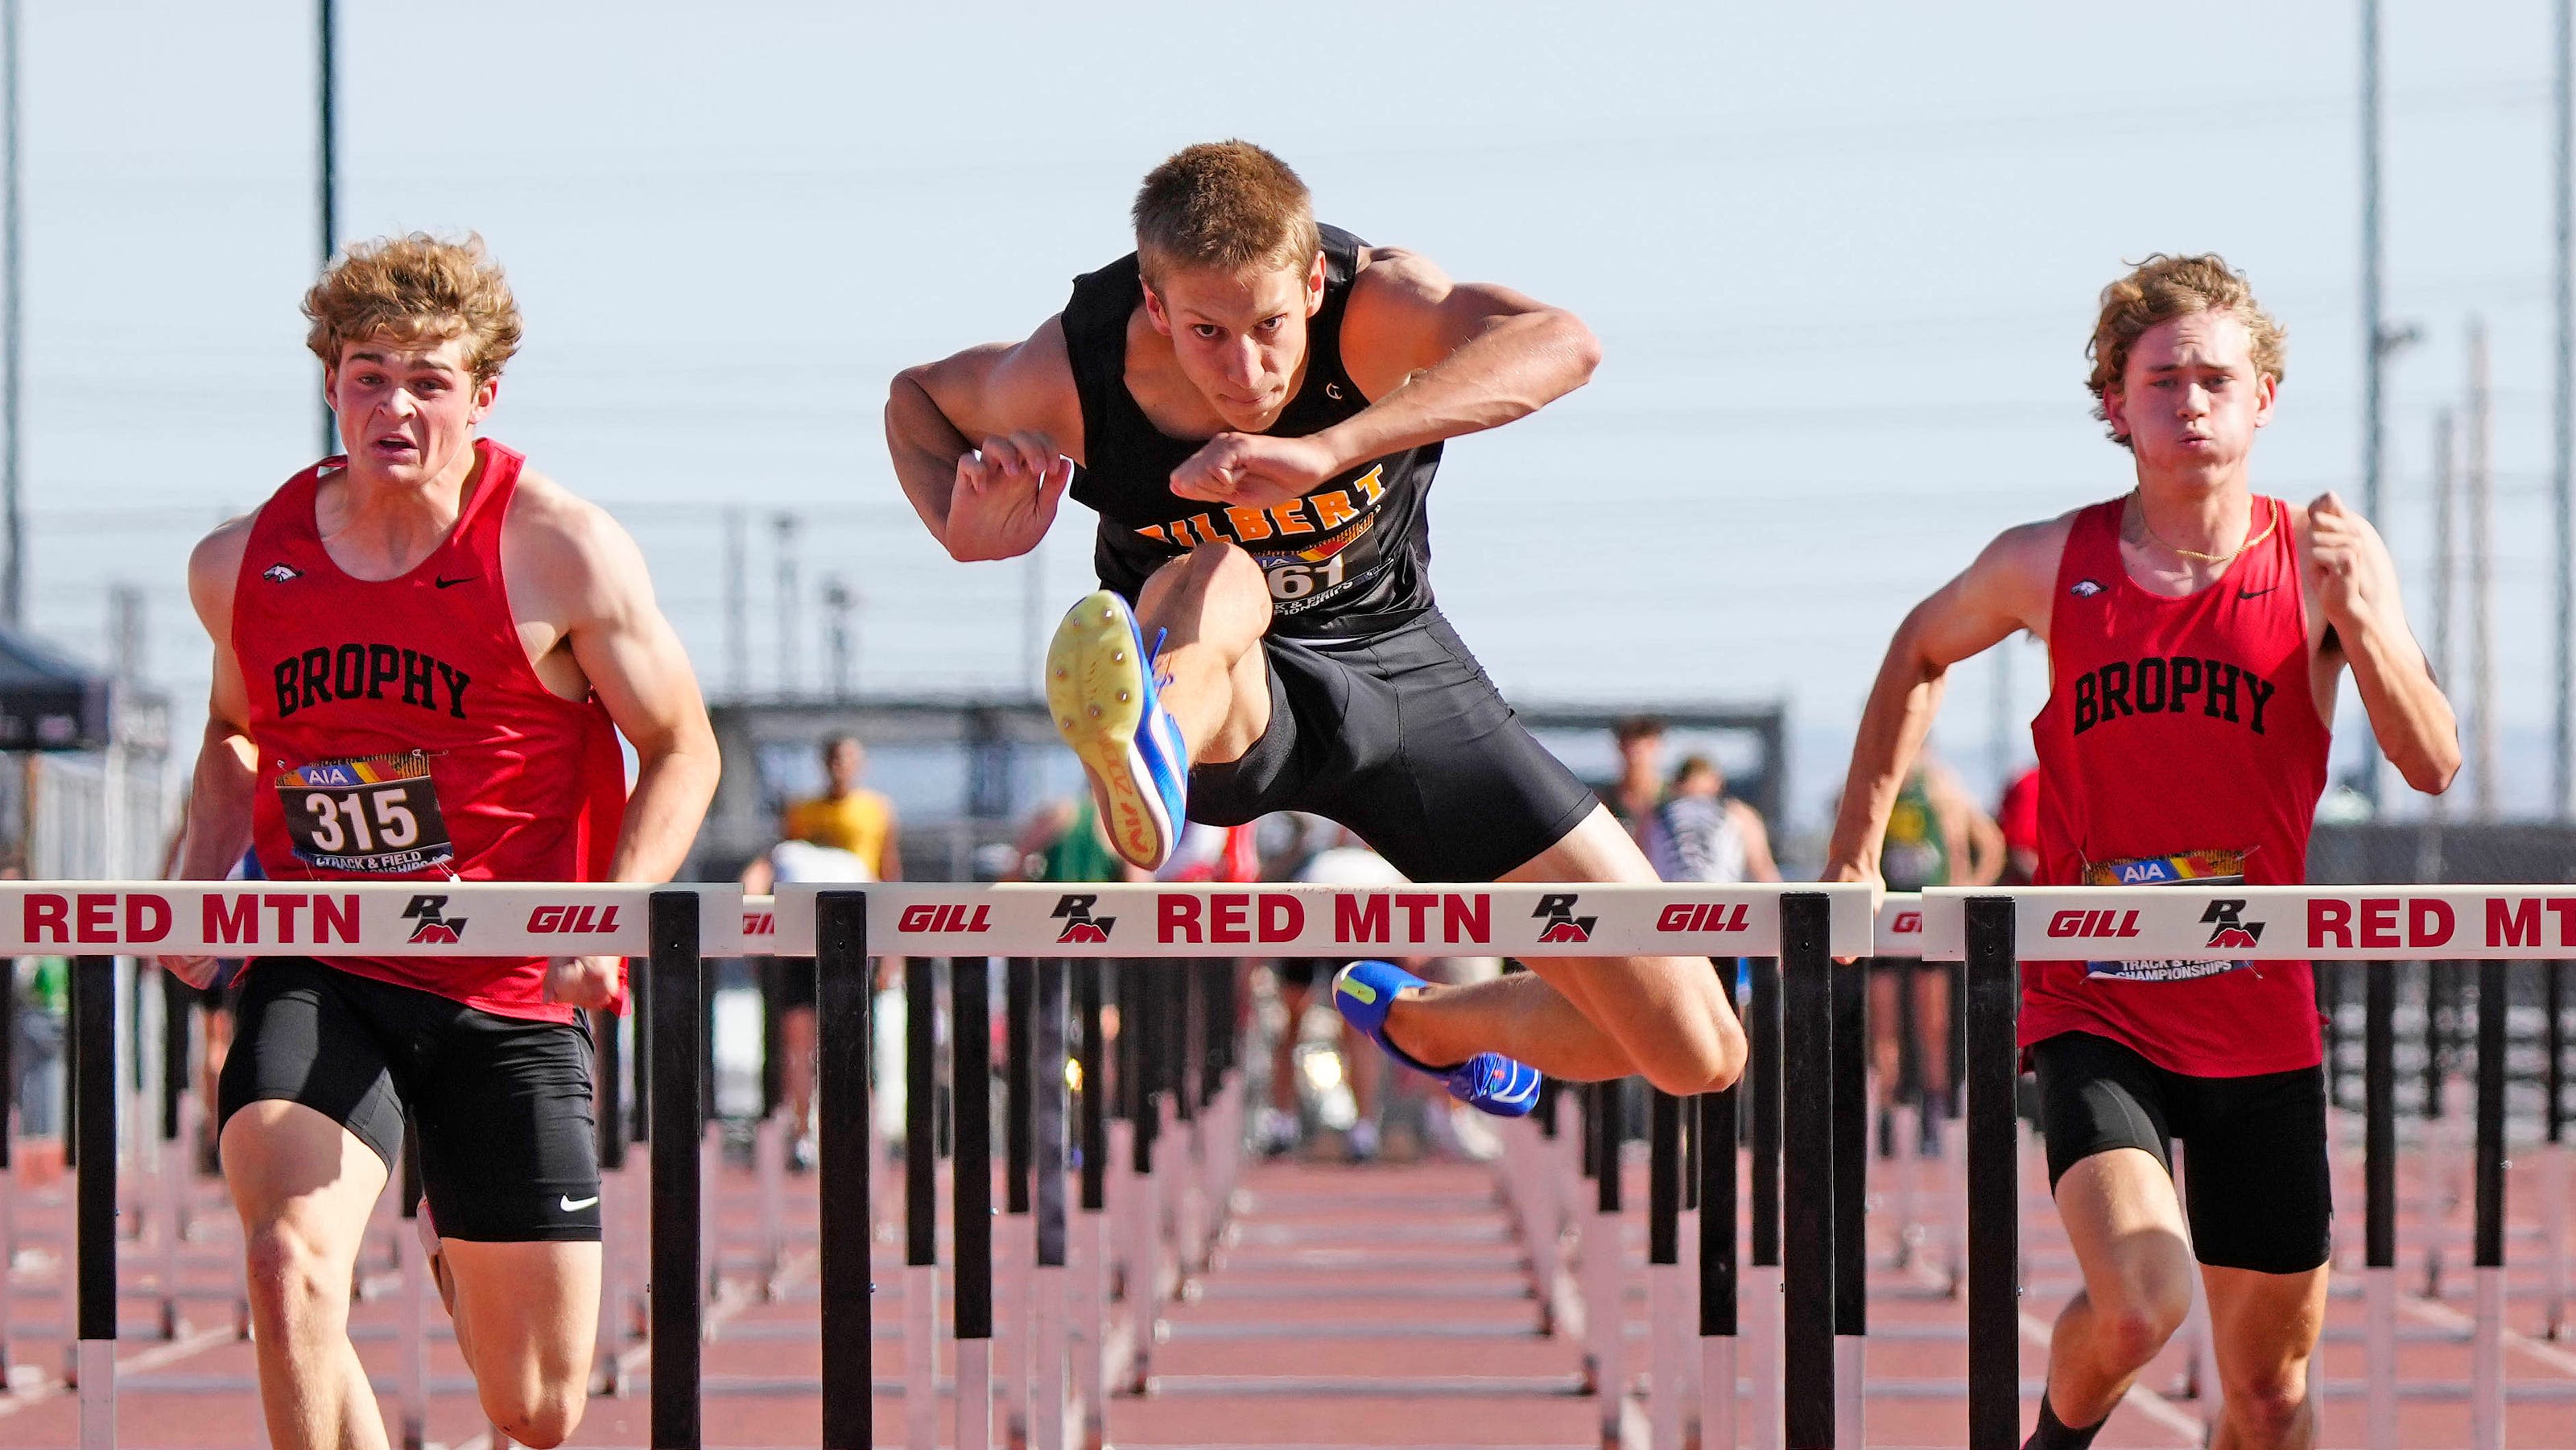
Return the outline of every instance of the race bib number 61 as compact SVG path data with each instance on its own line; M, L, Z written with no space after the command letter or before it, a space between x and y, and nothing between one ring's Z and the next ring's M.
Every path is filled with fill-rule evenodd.
M286 825L296 856L314 866L340 871L399 874L443 864L452 858L453 848L438 802L426 751L322 762L287 770L276 779Z

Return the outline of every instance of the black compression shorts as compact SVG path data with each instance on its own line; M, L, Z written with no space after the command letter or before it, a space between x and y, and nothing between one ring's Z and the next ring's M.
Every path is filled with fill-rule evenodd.
M509 1018L475 1009L433 993L350 974L306 958L275 957L254 962L244 977L235 1038L219 1081L219 1124L250 1102L281 1099L306 1105L342 1124L394 1170L399 1163L406 1108L417 1126L423 1189L439 1236L472 1242L598 1241L600 1187L593 1110L592 1046L586 1026Z
M778 1015L795 1010L815 1010L818 1002L818 981L816 960L811 957L771 957L755 959L767 1012Z
M1524 728L1446 620L1433 610L1381 634L1350 640L1263 639L1273 710L1263 737L1238 761L1193 769L1189 797L1190 819L1213 825L1242 825L1274 811L1293 810L1318 813L1352 830L1407 877L1418 882L1485 882L1528 862L1563 838L1598 804L1594 794Z
M2194 1077L2165 1070L2123 1044L2092 1034L2073 1032L2046 1038L2029 1049L2037 1072L2051 1186L2082 1158L2125 1146L2151 1152L2170 1170L2169 1140L2179 1137L2186 1145L2185 1204L2196 1257L2204 1264L2278 1274L2307 1273L2328 1261L2332 1202L2327 1163L2324 1079L2321 1067L2239 1077Z

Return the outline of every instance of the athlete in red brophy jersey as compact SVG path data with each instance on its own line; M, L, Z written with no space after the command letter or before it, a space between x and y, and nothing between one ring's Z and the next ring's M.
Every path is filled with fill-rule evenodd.
M398 579L357 579L334 562L315 522L320 487L345 475L347 460L335 457L297 475L251 518L232 597L231 646L246 688L248 738L257 746L262 787L251 793L254 846L269 879L607 880L626 803L624 769L609 711L596 695L568 699L540 677L521 642L504 581L501 532L522 477L522 456L485 438L472 442L471 486L451 534ZM570 1022L577 1008L545 992L549 958L329 958L331 967L423 989L502 1016ZM440 921L424 920L414 929L425 936L447 934Z
M213 688L178 875L217 880L254 840L264 873L278 879L417 880L412 939L472 945L475 922L442 901L436 883L464 879L668 880L684 860L716 781L716 751L696 683L631 540L604 514L475 436L521 333L515 302L481 246L411 236L358 245L337 259L303 304L346 454L298 474L254 514L219 527L191 557L190 593L214 644ZM522 1445L557 1445L581 1419L594 1345L601 1259L589 1039L578 1009L608 1007L623 993L618 958L264 959L248 967L216 1104L222 1166L245 1232L248 1289L270 1440L282 1450L384 1444L384 1423L346 1331L355 1254L412 1121L437 1274L488 1420ZM195 983L212 974L207 958L168 957L163 965ZM638 770L630 797L620 768L619 733L634 747Z
M1907 766L1928 732L1947 667L2027 628L2049 643L2052 695L2032 726L2041 769L2039 883L2154 887L2192 881L2299 882L2327 756L2337 678L2349 666L2380 747L2416 789L2440 792L2458 768L2455 720L2406 625L2391 558L2376 532L2329 493L2303 508L2252 493L2247 464L2255 432L2269 421L2282 368L2282 331L2219 257L2156 257L2105 290L2091 349L2099 414L2134 456L2136 487L2124 497L2007 531L1900 626L1864 714L1830 854L1827 880L1877 880L1876 842ZM2329 1219L2323 1082L2311 976L2306 964L2232 960L2219 941L2206 960L2025 963L2020 1039L2038 1072L2052 1184L2085 1284L2058 1319L2033 1447L2082 1448L2187 1313L2195 1256L2208 1293L2225 1405L2218 1447L2312 1445L2306 1374L2323 1316ZM2175 1136L2188 1145L2188 1206L2179 1201L2166 1159Z

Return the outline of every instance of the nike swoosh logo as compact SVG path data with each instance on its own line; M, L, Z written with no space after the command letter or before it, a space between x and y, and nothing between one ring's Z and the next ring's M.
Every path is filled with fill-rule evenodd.
M452 579L441 577L434 579L435 587L442 590L479 579L480 576L465 576L461 578Z
M560 1196L559 1201L559 1208L565 1212L575 1212L592 1206L600 1202L599 1197L595 1195L576 1201L568 1196Z
M2249 590L2239 589L2238 594L2239 601L2252 599L2275 591L2279 586L2271 586L2261 590Z

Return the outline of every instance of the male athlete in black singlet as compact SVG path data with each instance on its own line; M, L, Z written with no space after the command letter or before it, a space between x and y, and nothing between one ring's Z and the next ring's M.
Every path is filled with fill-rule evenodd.
M897 477L927 526L957 560L1013 558L1038 545L1067 490L1100 514L1096 562L1104 588L1070 612L1048 659L1050 709L1089 773L1109 835L1128 859L1151 868L1169 856L1183 818L1232 825L1278 810L1309 810L1349 826L1413 880L1654 882L1654 872L1608 811L1522 728L1433 603L1424 505L1444 440L1521 418L1588 380L1598 347L1578 318L1496 285L1455 283L1425 258L1315 225L1305 185L1267 150L1239 141L1188 147L1148 175L1134 206L1139 251L1078 279L1069 302L1022 343L980 346L899 375L886 414ZM1410 1065L1492 1063L1498 1054L1566 1079L1596 1080L1641 1073L1671 1093L1703 1092L1737 1077L1744 1043L1706 958L1558 959L1533 963L1539 975L1429 990L1374 962L1351 967L1337 1002ZM1471 1090L1453 1073L1451 1090L1492 1110L1520 1104L1520 1089Z

